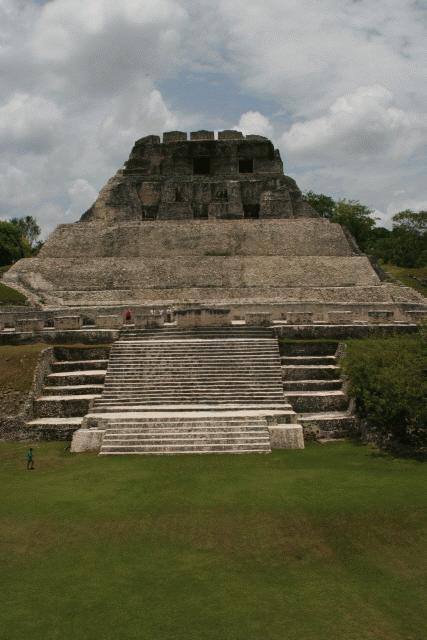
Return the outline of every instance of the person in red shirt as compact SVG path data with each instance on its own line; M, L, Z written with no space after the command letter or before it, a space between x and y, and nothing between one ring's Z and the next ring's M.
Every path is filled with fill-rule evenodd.
M123 312L123 316L125 321L125 323L130 323L132 319L132 313L130 309L127 309L127 310Z

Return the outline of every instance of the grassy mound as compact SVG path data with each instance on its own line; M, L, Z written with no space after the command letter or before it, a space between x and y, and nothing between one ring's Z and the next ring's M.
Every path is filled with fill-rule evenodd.
M5 285L0 281L0 301L0 305L23 305L27 303L27 300L25 296L19 292ZM1 281L2 276L11 266L4 267L0 267L0 279Z
M366 422L368 431L374 433L385 445L406 447L422 451L427 449L427 342L421 333L413 335L384 338L373 338L347 341L347 350L344 366L350 381L350 393L356 400L357 413Z
M35 370L40 352L48 346L45 344L31 344L33 345L13 346L0 346L0 410L3 415L14 415L18 413L22 406L31 387Z
M34 640L94 640L166 639L289 640L416 640L426 637L427 629L423 608L427 597L425 541L427 528L426 493L420 490L426 480L427 467L415 461L394 459L369 448L346 443L309 446L306 450L247 456L101 457L92 454L70 455L60 443L35 445L35 471L25 471L24 444L0 444L0 517L2 588L0 623L9 640L20 640L30 635Z
M383 270L389 273L405 285L413 288L422 294L427 297L427 266L415 268L410 268L400 267L390 264L381 265Z

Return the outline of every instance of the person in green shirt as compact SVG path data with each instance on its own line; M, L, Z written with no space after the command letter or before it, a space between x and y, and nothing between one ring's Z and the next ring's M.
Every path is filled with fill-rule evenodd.
M27 462L27 470L33 470L34 468L34 462L33 453L33 449L30 447L27 452L26 456Z

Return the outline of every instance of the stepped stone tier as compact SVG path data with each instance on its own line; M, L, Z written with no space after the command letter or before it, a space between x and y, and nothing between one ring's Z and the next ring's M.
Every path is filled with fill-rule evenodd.
M157 135L137 140L126 163L101 191L97 200L77 223L60 225L47 240L38 257L19 261L5 276L6 282L37 298L44 306L87 307L105 305L134 305L181 308L189 305L226 306L242 313L287 305L284 310L311 313L324 309L317 319L328 321L328 312L359 309L388 311L395 320L407 320L406 311L421 309L425 300L416 292L393 284L381 282L366 256L360 252L341 226L321 218L304 200L294 180L284 175L280 155L268 139L233 131L219 132L217 141L210 131L192 132L188 141L186 132L165 132L162 143Z

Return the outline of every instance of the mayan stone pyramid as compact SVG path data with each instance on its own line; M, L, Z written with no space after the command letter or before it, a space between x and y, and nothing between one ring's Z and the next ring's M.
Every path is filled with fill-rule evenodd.
M394 309L395 318L404 317L405 309L416 308L425 301L415 292L381 280L371 265L342 227L321 218L304 200L294 180L284 175L279 151L264 137L223 130L216 140L212 131L193 132L188 141L186 132L165 132L162 143L158 136L151 135L136 141L126 164L108 182L93 205L76 223L58 225L36 258L20 260L6 275L7 282L39 297L39 301L46 306L148 305L152 307L192 305L224 306L254 310L265 308L283 310L311 311L321 322L329 310Z

